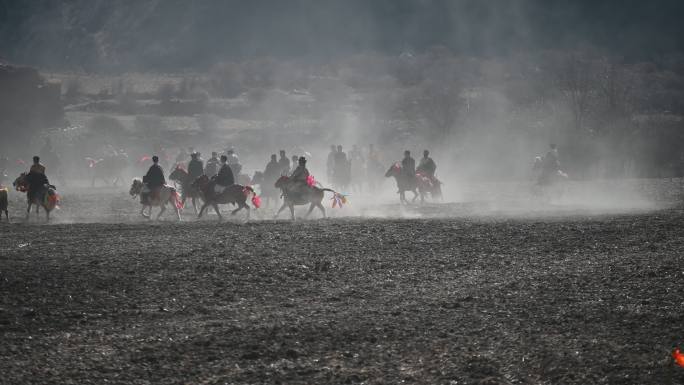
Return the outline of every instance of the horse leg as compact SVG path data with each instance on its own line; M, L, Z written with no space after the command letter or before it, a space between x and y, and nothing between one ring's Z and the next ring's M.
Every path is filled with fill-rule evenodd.
M405 197L405 193L404 191L400 191L400 203L405 204L407 204L408 203Z
M323 218L327 218L325 209L323 205L322 206L322 202L319 202L315 205L321 210L323 217Z
M181 213L179 208L174 204L173 203L173 208L174 208L179 222L181 222L182 221L181 217Z
M201 218L206 208L208 207L209 203L207 202L205 202L202 206L198 214L198 218Z
M156 220L159 220L163 213L165 212L166 208L166 204L162 204L161 207L160 211L156 218Z
M292 204L289 205L289 206L291 214L291 218L293 221L296 220L295 215L294 205Z
M413 190L412 191L414 195L413 200L412 198L412 203L416 203L415 202L417 199L419 195L415 189Z
M219 220L222 220L222 215L221 217L220 211L218 205L219 204L213 203L212 205L217 215Z
M309 209L306 214L304 218L308 218L310 214L311 214L313 210L316 206L316 204L315 203L311 203Z
M31 209L32 203L29 202L28 204L27 211L26 219L28 220L30 216Z
M192 197L191 199L193 206L193 208L196 215L198 211L197 206L197 199L196 197Z
M46 209L48 208L44 206L43 207L46 213L46 222L49 222L50 220L50 210Z
M280 208L276 213L274 216L274 219L277 218L278 215L287 207L287 203L285 202L283 202L283 204Z

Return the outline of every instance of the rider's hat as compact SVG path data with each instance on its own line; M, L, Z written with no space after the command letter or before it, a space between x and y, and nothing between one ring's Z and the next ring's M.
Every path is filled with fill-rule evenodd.
M306 163L306 161L307 161L305 157L301 156L300 158L299 156L298 162L301 164Z

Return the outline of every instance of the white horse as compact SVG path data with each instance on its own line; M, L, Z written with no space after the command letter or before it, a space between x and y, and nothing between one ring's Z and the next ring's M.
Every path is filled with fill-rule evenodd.
M152 194L148 197L141 210L141 215L146 218L151 218L152 210L152 206L159 206L161 209L156 219L159 219L166 209L166 204L170 203L176 213L178 220L181 221L181 217L180 210L182 209L183 205L181 198L176 189L168 185L160 186L159 193L152 197ZM129 192L131 196L135 197L141 194L145 185L140 178L134 178ZM145 213L145 208L149 208L149 213Z

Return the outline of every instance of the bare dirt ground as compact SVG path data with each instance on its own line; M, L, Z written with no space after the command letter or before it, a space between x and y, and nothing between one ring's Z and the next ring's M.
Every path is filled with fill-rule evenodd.
M137 218L137 203L123 192L107 193L100 189L63 194L63 206L52 225L16 223L0 225L0 383L134 383L138 384L309 383L580 384L684 384L684 368L670 366L669 355L675 345L684 343L684 235L684 211L675 202L680 196L681 181L644 182L644 190L665 204L631 210L596 210L595 206L550 205L535 211L507 204L465 201L404 208L390 204L377 208L349 208L353 216L294 222L265 220L216 222L213 215L201 221L147 223ZM20 215L20 196L12 194L12 215Z

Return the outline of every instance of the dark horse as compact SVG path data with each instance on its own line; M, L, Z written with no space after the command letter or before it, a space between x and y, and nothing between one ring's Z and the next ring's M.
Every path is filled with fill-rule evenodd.
M318 207L322 213L324 218L326 217L325 209L322 204L322 200L326 191L329 192L336 193L334 190L326 188L322 188L315 186L297 186L292 182L288 176L282 176L275 182L275 187L281 190L284 201L282 205L275 215L276 218L287 206L290 210L292 220L295 220L294 206L299 205L303 205L310 204L309 209L306 215L307 218L316 206Z
M183 205L185 205L186 199L190 198L192 202L194 210L196 214L198 213L197 200L201 198L201 194L199 190L193 186L193 179L186 170L179 165L177 165L173 172L169 175L169 179L176 182L180 183L181 189L181 197Z
M402 174L402 167L399 162L395 162L389 169L385 174L385 177L394 177L396 181L398 192L400 196L400 202L402 203L409 204L405 196L405 192L409 191L413 192L414 196L411 203L415 202L419 195L417 191L418 186L417 177L408 177Z
M206 208L211 205L214 209L220 219L222 219L218 206L220 204L233 204L239 206L230 213L234 215L242 209L247 209L247 219L250 219L250 208L246 203L247 199L251 194L253 203L257 209L259 205L255 204L256 194L252 188L253 187L236 184L228 186L221 194L217 194L214 190L215 182L204 174L192 182L191 186L200 192L204 203L199 212L198 218L201 218Z
M27 203L28 201L26 218L28 220L32 205L36 205L36 215L38 215L38 208L42 206L46 213L46 220L50 221L50 212L59 204L59 197L54 187L50 185L45 185L43 188L36 191L32 191L26 173L22 173L13 183L16 190L27 194Z

